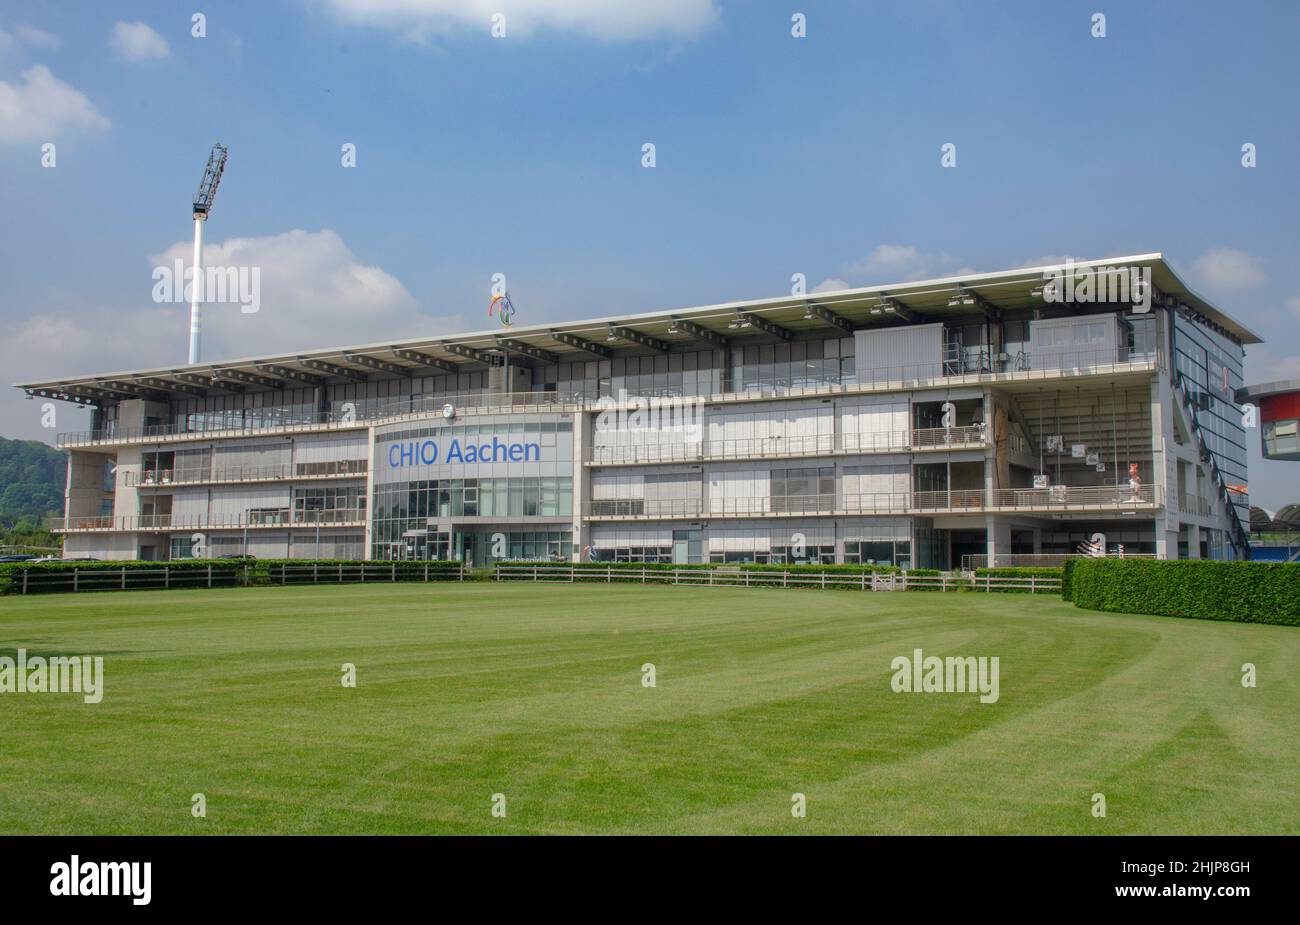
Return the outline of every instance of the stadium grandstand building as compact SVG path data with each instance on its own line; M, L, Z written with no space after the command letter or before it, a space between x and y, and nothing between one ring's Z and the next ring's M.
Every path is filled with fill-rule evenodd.
M702 563L859 562L938 568L1042 562L1080 552L1224 560L1248 555L1246 436L1238 403L1245 347L1260 338L1188 289L1159 253L1138 256L553 324L513 324L475 333L22 383L27 395L90 406L92 430L57 437L68 456L63 554L123 560L234 556L314 558L459 559L480 566L496 559ZM1132 274L1132 292L1104 282Z

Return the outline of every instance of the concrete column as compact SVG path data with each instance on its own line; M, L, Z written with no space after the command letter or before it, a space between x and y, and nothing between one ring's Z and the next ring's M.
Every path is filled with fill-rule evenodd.
M1009 522L1000 520L994 515L986 515L986 544L989 567L995 567L997 563L997 556L1009 555L1011 546L1011 526ZM954 563L955 568L961 563Z
M590 545L590 527L583 517L590 508L590 469L584 465L584 460L593 442L591 432L594 422L594 415L579 411L572 414L573 452L572 483L573 504L571 530L573 544L577 551L569 550L572 562L582 562L582 550Z

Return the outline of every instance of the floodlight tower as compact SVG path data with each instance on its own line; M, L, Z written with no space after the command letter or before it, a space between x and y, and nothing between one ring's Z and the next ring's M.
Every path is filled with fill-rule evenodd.
M190 365L200 361L200 334L201 328L200 307L203 282L201 255L203 225L211 209L228 158L228 147L218 143L213 145L206 167L193 201L194 239L193 275L191 289L189 359Z

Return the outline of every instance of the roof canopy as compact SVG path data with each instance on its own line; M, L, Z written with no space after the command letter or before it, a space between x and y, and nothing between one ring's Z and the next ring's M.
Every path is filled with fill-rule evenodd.
M720 347L754 338L791 340L880 326L995 316L1000 312L1044 308L1040 290L1048 274L1109 268L1149 268L1161 304L1194 312L1242 344L1260 343L1262 339L1189 289L1159 253L1154 253L826 292L548 324L520 325L446 336L413 339L84 376L66 376L17 384L31 394L88 402L141 397L163 399L178 395L279 388L335 380L362 381L370 377L455 372L469 365L498 363L512 354L544 363L609 357L616 350L663 352L686 348Z

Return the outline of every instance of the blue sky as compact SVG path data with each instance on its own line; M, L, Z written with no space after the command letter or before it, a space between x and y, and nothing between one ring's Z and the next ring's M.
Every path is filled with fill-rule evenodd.
M210 245L264 265L263 310L253 315L209 308L205 358L480 328L491 274L505 272L522 321L541 321L784 294L793 272L855 285L1020 265L1038 258L1164 251L1196 288L1269 341L1247 353L1249 381L1300 375L1300 282L1291 276L1299 234L1300 62L1293 53L1298 3L1028 2L748 2L672 0L651 4L558 0L290 0L280 3L0 3L0 260L3 381L184 361L187 311L151 302L152 267L189 249L189 204L212 141L230 145L230 163L206 232ZM1252 500L1270 508L1298 499L1294 466L1252 464ZM39 405L0 393L0 434L40 438ZM957 145L957 168L940 168L940 145ZM207 37L190 36L194 9L206 13ZM357 168L340 166L341 144L357 145ZM506 37L490 36L490 15L506 12ZM790 36L793 12L807 15L807 38ZM67 409L57 429L78 429L85 413ZM41 167L41 144L56 143L57 167ZM1257 145L1258 167L1241 167L1241 145ZM1091 14L1106 14L1106 38L1091 37ZM644 142L656 144L657 166L640 166Z

